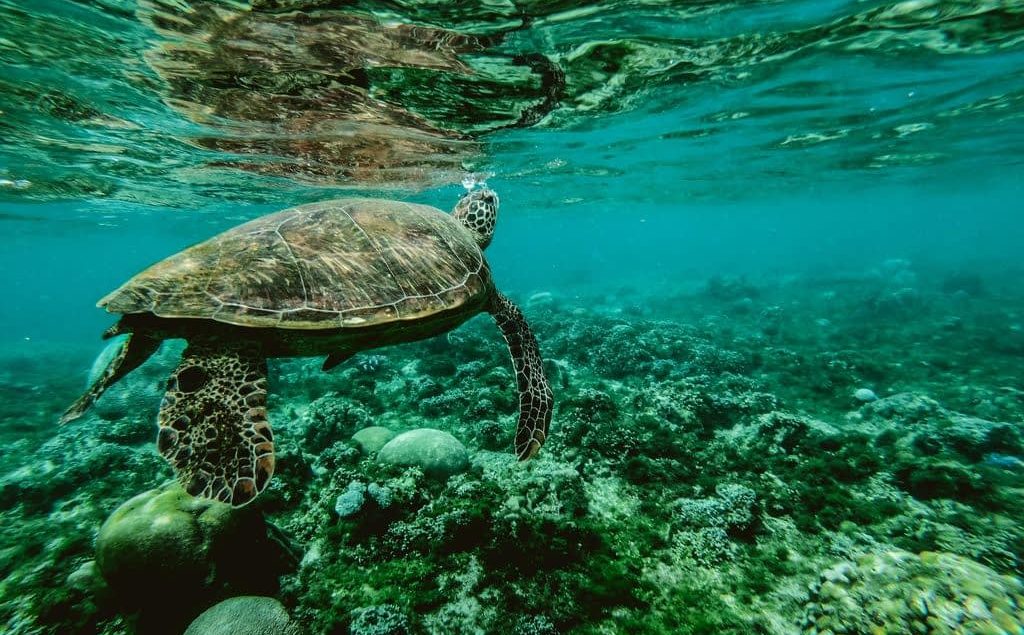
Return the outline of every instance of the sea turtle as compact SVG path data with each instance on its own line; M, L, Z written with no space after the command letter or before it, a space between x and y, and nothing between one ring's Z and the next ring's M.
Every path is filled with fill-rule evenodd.
M109 387L147 359L166 338L183 338L189 343L169 381L158 415L158 450L173 466L188 493L241 506L254 499L268 484L274 469L274 444L266 409L267 357L327 355L322 368L327 371L359 351L433 336L449 331L483 310L491 313L507 342L515 370L520 410L514 450L522 461L535 455L545 440L552 412L553 398L536 341L520 310L495 288L483 250L491 241L499 204L498 195L483 187L464 195L450 216L433 207L389 200L349 198L303 205L257 218L180 252L148 268L99 301L98 306L123 316L103 337L128 334L124 346L93 385L64 413L62 423L77 418Z

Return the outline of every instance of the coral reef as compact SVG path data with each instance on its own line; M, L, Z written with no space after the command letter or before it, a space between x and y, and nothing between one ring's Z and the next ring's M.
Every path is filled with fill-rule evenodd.
M159 355L100 400L107 405L52 433L24 437L24 417L54 417L80 387L77 377L16 414L2 409L9 458L0 474L0 623L11 633L151 633L162 620L175 635L219 600L257 593L266 609L304 633L374 635L426 633L598 634L611 633L745 634L920 632L1020 633L1024 534L1019 492L1024 488L1024 394L1019 385L1020 352L1013 338L1024 304L966 277L920 271L900 260L852 277L791 279L718 279L685 293L644 294L634 288L576 300L553 291L536 293L530 311L558 397L549 440L538 458L521 464L510 452L517 405L506 350L486 318L476 319L444 337L358 356L330 373L321 373L318 360L273 360L271 415L279 466L272 485L253 505L238 512L191 500L172 485L153 490L171 475L153 447L153 415L173 348ZM148 606L137 597L171 585L180 591L172 616Z

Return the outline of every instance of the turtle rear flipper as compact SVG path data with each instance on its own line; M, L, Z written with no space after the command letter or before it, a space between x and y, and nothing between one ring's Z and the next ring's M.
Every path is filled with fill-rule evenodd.
M499 292L495 291L488 307L507 343L512 357L519 395L520 412L515 439L515 452L520 460L530 459L539 451L546 438L553 410L553 395L546 377L538 345L521 311L507 298Z
M98 379L87 389L85 393L68 408L59 420L61 424L67 423L81 417L84 413L108 388L144 362L159 348L161 341L144 334L134 333L129 335L114 358L110 362Z
M265 357L256 345L243 346L212 342L190 342L179 365L169 379L158 418L160 428L157 442L160 453L172 464L183 487L193 496L218 500L239 507L251 501L267 486L274 469L274 451L272 431L266 414L267 370Z

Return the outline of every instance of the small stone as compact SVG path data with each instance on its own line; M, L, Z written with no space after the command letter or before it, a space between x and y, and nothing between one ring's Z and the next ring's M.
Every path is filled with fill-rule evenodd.
M356 443L364 454L373 455L380 451L384 446L396 436L396 433L385 427L379 426L370 426L357 431L352 437L352 441Z
M854 394L854 398L859 401L865 403L876 401L878 398L876 394L870 389L866 388L861 388L856 390Z
M387 443L379 452L378 461L394 465L420 467L426 475L445 477L464 471L469 465L468 452L462 443L449 433L434 429L422 428L409 431L399 435Z
M68 575L66 582L69 587L84 591L93 592L106 585L105 584L97 566L95 560L89 560Z

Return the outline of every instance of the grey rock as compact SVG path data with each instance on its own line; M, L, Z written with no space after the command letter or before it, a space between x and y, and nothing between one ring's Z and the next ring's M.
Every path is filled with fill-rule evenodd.
M941 416L944 410L936 401L926 396L908 392L906 393L899 393L868 403L861 407L861 413L866 417L880 418L903 424L911 424L921 422Z

